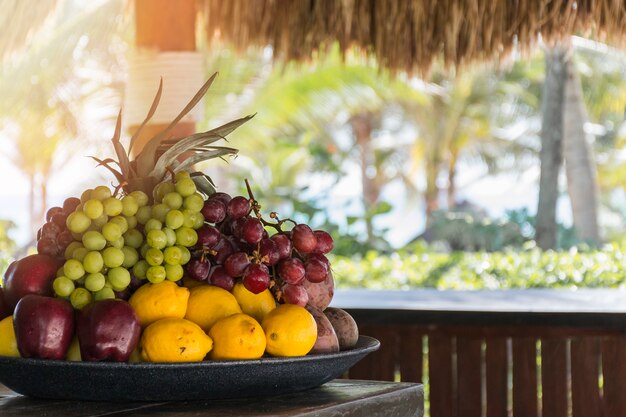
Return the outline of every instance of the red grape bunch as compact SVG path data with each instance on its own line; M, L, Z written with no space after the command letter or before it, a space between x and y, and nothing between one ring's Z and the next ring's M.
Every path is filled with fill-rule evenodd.
M290 219L279 219L276 213L270 213L271 222L262 217L259 206L246 180L249 196L231 196L222 192L216 192L208 197L201 212L205 220L205 224L197 230L198 242L186 267L187 276L199 281L205 281L230 291L237 280L241 280L245 288L253 293L257 294L269 288L278 301L305 306L309 300L306 285L325 282L330 272L330 264L325 255L333 249L333 239L326 231L312 230L307 224L299 224ZM283 230L284 226L294 226L289 230ZM267 230L274 232L271 236Z

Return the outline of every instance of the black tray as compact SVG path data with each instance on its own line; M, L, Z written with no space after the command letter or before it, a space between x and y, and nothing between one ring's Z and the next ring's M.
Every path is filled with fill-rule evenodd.
M234 361L210 361L191 363L136 363L76 362L0 357L0 382L17 393L39 398L108 401L144 401L199 400L269 396L300 391L319 386L340 376L363 357L379 348L379 340L366 336L360 336L357 345L352 349L332 354L318 354L288 358L263 358L258 360Z

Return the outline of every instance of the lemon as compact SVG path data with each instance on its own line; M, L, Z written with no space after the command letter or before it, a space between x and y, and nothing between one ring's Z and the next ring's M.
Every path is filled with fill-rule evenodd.
M167 318L156 321L148 326L144 331L142 335L141 342L142 349L141 354L141 359L148 362L193 362L202 361L212 348L213 344L212 339L196 324L184 319L178 318Z
M16 338L13 325L13 320L12 316L8 316L0 321L0 356L20 357L20 355L17 346Z
M266 345L266 337L260 324L252 317L242 313L238 313L222 319L212 326L209 335L213 340L214 345L210 355L210 359L223 360L256 359L261 357L264 353Z
M129 302L135 311L142 327L145 327L158 320L166 318L177 318L182 319L185 315L187 307L187 302L189 298L189 289L179 286L173 282L167 280L156 284L148 283L143 285L130 297Z
M242 283L237 283L232 290L232 294L233 294L244 313L255 318L258 322L262 322L266 315L276 307L276 303L274 298L270 291L267 289L258 294L255 294L246 289Z
M71 343L66 354L66 360L69 361L82 361L82 358L80 350L80 346L79 341L77 336L75 335L72 339Z
M204 281L199 281L185 276L182 278L183 286L188 288L190 289L198 286L209 285Z
M313 347L317 338L317 325L315 320L311 314L303 307L290 304L282 304L277 307L267 314L261 325L266 335L266 352L271 355L276 356L302 356L307 354Z
M234 314L242 312L234 296L226 290L210 284L191 288L185 318L195 323L207 332L219 320Z

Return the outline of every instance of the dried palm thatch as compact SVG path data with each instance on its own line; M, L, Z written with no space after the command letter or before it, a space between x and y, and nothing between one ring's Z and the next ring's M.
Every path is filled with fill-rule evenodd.
M216 36L242 49L251 44L272 45L277 57L298 60L307 59L337 40L343 52L355 46L376 57L380 64L394 71L399 70L422 73L428 70L434 59L441 58L446 66L456 66L475 61L488 60L504 56L516 47L525 52L541 39L548 44L574 34L590 36L620 46L626 45L626 2L621 0L364 0L204 0L202 8L209 38Z

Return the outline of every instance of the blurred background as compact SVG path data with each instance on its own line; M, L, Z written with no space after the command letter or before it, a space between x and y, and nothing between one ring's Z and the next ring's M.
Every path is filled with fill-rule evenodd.
M254 119L229 136L230 144L240 150L238 158L202 164L198 168L212 177L221 191L243 194L247 177L264 209L330 231L335 239L333 266L338 287L396 288L429 287L435 288L626 287L622 266L625 260L626 175L626 53L592 36L575 36L544 43L541 38L530 47L515 47L497 59L454 66L442 58L409 71L377 61L376 55L329 41L322 50L297 62L284 58L269 41L252 46L233 45L226 33L207 34L207 16L198 18L196 49L201 52L205 79L217 70L220 74L207 95L198 130L204 130L246 114L256 113ZM37 229L43 224L47 209L91 186L114 183L114 178L86 156L92 155L102 159L113 156L111 142L117 113L126 100L129 65L137 40L134 2L117 0L83 2L78 0L33 1L0 0L0 98L0 273L11 259L32 250ZM551 132L562 131L562 158L551 158L547 153ZM558 106L563 123L548 118L549 105ZM213 2L199 2L199 14L210 12ZM547 100L559 89L566 91L557 102ZM164 89L176 89L164 79Z

